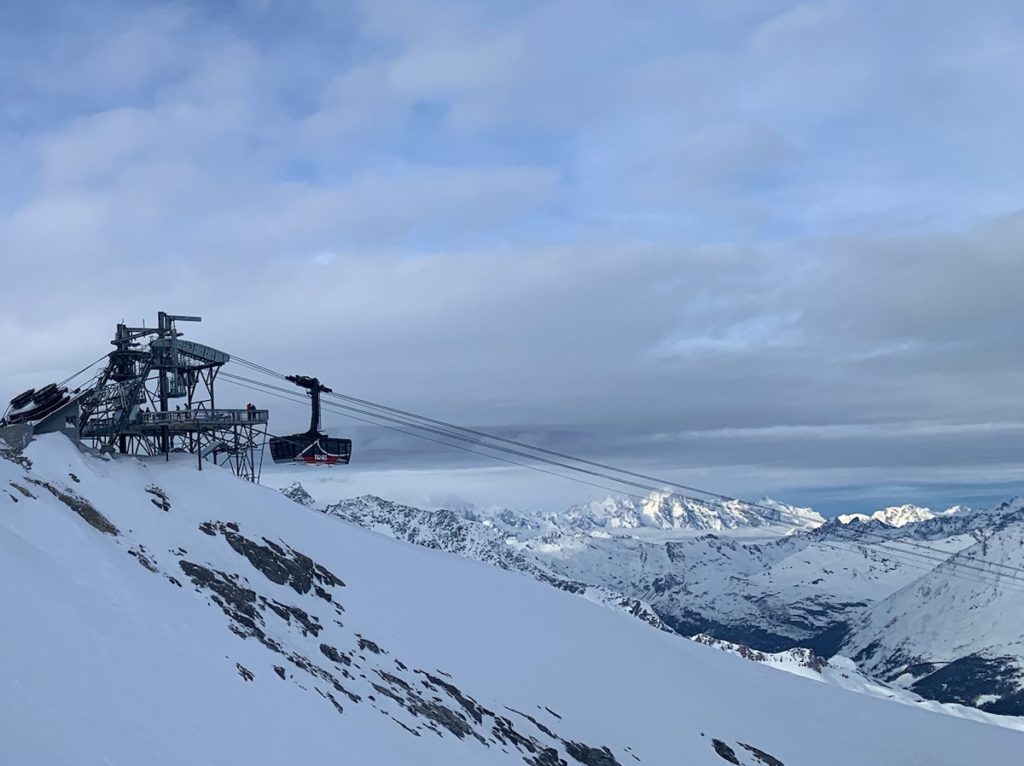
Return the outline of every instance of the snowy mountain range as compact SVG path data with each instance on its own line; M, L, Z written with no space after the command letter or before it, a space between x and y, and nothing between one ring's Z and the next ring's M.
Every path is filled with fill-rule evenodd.
M792 507L767 499L755 506L739 501L705 502L668 491L650 493L642 498L610 496L602 500L575 506L562 514L548 516L549 521L563 530L567 528L582 531L605 528L632 529L650 528L664 530L724 531L749 527L764 527L779 523L811 528L821 525L826 520L810 509Z
M599 530L640 535L650 532L669 531L688 533L758 530L767 535L787 534L800 529L813 529L824 524L826 520L811 509L788 505L766 498L755 504L736 500L724 501L701 500L666 490L651 492L642 497L615 495L573 506L560 513L520 511L503 508L459 511L463 517L500 528L525 537L552 534L590 533Z
M0 724L5 762L52 764L281 764L330 760L373 764L581 766L682 763L763 766L1008 763L1024 744L1021 722L954 705L917 701L913 693L861 694L825 678L807 678L669 633L524 572L508 571L425 545L460 546L460 525L422 524L423 517L366 500L359 507L386 530L404 513L417 546L354 525L342 510L327 514L216 469L197 472L191 459L100 458L81 453L65 436L42 436L20 454L0 448L0 603L5 622L0 638ZM466 538L466 551L485 540Z
M776 504L785 518L802 517L804 528L753 539L735 534L752 529L768 530L776 520L767 520L759 502L756 515L751 509L693 508L660 495L643 504L627 498L572 507L563 514L421 510L367 495L327 506L324 511L390 536L524 573L572 592L590 592L591 599L642 616L647 621L686 636L701 634L773 654L802 646L827 658L839 653L856 659L862 671L882 686L894 684L928 697L1016 715L1024 715L1024 676L1004 659L1024 657L1024 625L995 593L1005 588L1005 599L1021 598L1015 572L1024 562L1024 550L991 544L1024 530L1024 502L1018 500L987 510L960 509L941 515L915 513L912 506L888 509L863 521L824 520L812 511ZM670 528L691 533L664 539L645 532ZM286 490L309 506L316 504L300 486ZM967 641L963 633L986 636L985 641ZM711 526L716 534L696 534ZM995 635L985 627L1000 624ZM950 588L957 594L938 598Z

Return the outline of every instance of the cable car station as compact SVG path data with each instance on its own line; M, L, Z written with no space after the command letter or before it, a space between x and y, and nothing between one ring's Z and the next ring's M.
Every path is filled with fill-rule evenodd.
M69 391L64 382L26 391L12 399L0 423L0 437L15 447L23 447L36 434L59 431L95 452L154 456L186 453L195 455L200 471L205 461L230 468L238 477L258 482L268 435L269 410L256 408L221 408L216 406L216 382L219 370L232 359L226 352L183 338L177 323L202 321L200 317L159 313L156 327L132 327L118 323L112 343L114 350L104 357L107 365L87 383ZM270 438L273 462L332 465L349 463L352 441L327 436L320 429L320 392L331 390L314 378L290 375L289 380L308 391L313 403L310 430L290 436Z

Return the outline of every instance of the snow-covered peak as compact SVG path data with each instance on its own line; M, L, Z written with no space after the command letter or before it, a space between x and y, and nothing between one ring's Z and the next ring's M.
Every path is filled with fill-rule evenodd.
M935 514L939 516L951 516L957 514L969 513L973 511L971 507L959 504L957 504L948 508L940 513Z
M285 488L280 490L283 495L296 502L307 507L315 507L316 503L315 499L310 495L300 482L295 482Z
M857 513L840 515L836 519L843 524L849 524L853 522L863 522L878 521L893 527L900 527L913 523L929 520L937 516L930 509L910 504L898 506L892 506L876 511L870 515Z
M763 516L784 524L802 528L813 529L821 526L826 523L826 519L810 507L801 507L777 501L772 498L766 496L758 501L756 510Z
M1005 514L1013 513L1024 510L1024 497L1016 496L991 509L991 512Z

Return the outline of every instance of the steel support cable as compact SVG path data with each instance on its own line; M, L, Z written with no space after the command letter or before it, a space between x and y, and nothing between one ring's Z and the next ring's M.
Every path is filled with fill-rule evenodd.
M380 405L379 408L396 414L395 417L352 407L353 406L335 402L334 406L370 417L375 417L444 436L447 438L465 441L487 449L499 451L532 460L597 477L607 481L639 488L652 492L662 492L665 485L679 487L686 486L665 482L660 487L644 484L553 460L496 445L487 444L483 440L493 438L483 432L452 426L454 430L466 432L480 437L479 439L456 433L452 433L443 429L449 425L434 419L417 416L412 413L405 415L405 411ZM871 537L879 541L878 545L886 544L890 545L897 544L917 549L925 553L906 550L907 555L923 556L937 564L948 562L950 557L942 557L942 552L930 546L907 540L894 541L886 536L863 530L858 530L857 534ZM702 490L697 491L723 501L740 503L747 506L777 513L780 509L749 502L741 499ZM984 562L985 571L1000 570L1008 576L1024 575L1024 568L1016 567L998 562ZM702 498L683 496L692 501L722 506L721 504ZM438 428L418 423L415 419L439 424ZM980 560L970 556L961 556L961 559L979 562ZM632 472L612 469L624 474L643 476ZM500 437L493 437L500 441L510 441L515 444L523 444L512 440L507 440ZM551 452L546 450L525 445L529 449L535 449L540 452ZM622 493L643 500L647 499L631 493ZM591 482L581 482L608 489L606 485L598 485ZM592 462L577 459L569 456L568 459L586 463ZM553 474L565 478L573 478L560 474ZM266 374L274 374L283 377L271 370ZM343 400L356 398L342 396ZM790 524L791 528L798 528L798 525ZM512 461L507 461L517 465L522 464ZM259 366L248 362L248 366ZM950 555L955 558L958 554L954 553ZM277 388L283 392L288 389ZM653 481L661 481L653 477ZM979 567L972 567L980 571ZM485 454L489 457L496 456Z
M466 427L356 397L335 392L325 393L325 397L340 399L387 412L396 415L421 421L474 436L479 439L496 441L537 452L649 481L657 482L659 492L666 487L677 488L684 491L709 496L718 500L742 502L747 505L777 512L785 512L784 509L775 509L706 490L660 479L647 475L564 453ZM238 357L232 358L257 371L284 379L282 374Z
M856 529L848 525L844 525L836 528L849 532L853 535L862 535L874 538L874 539L892 544L900 544L910 547L939 554L945 553L931 546L913 540L895 539L874 531ZM992 573L1012 575L1024 574L1024 568L998 562L984 562L985 566L996 568ZM963 553L974 545L969 545L962 549L949 553L946 562L958 557L966 560L982 562L982 560ZM965 532L949 535L955 537L969 533ZM984 542L977 539L974 542Z
M475 436L481 439L496 441L513 445L536 452L554 456L632 477L655 482L660 485L652 491L662 491L666 487L684 490L725 502L733 502L774 514L799 519L799 515L784 508L778 508L687 485L665 480L645 474L529 444L516 440L453 424L440 420L348 395L332 392L325 396L357 403L405 417L415 419ZM985 562L990 566L1011 573L1024 573L1024 568L996 562ZM932 553L939 552L930 546L904 540L902 544ZM861 533L879 540L890 541L886 536L867 531ZM259 365L253 365L270 374L279 374ZM604 475L608 480L622 481L616 477ZM793 528L802 528L803 524L791 523ZM708 502L703 498L691 498L699 502ZM637 486L641 486L631 482L622 482ZM582 470L571 466L571 470Z
M534 465L516 461L496 455L476 450L460 445L428 437L418 433L357 416L350 413L335 409L328 405L323 405L324 409L332 413L354 420L435 443L540 472L553 476L615 492L628 495L637 499L645 499L640 495L635 495L625 492L618 488L602 485L540 468ZM242 383L232 379L232 384L288 401L305 404L303 400L286 389L270 387L272 390ZM224 377L231 378L237 377L224 372ZM256 384L265 386L268 384Z
M881 558L912 566L912 562L892 554L913 557L913 563L927 562L930 566L923 571L930 571L939 566L946 564L952 564L981 574L986 577L998 576L1024 583L1024 579L1007 573L994 572L988 568L952 561L956 556L942 557L941 552L926 546L918 546L930 553L938 556L928 555L903 548L893 548L887 546L900 544L906 541L895 541L879 536L883 544L849 540L851 545L860 545L886 551L889 555ZM333 406L325 405L325 409L335 414L339 414L359 421L429 441L494 459L557 477L566 479L612 491L618 491L607 486L546 470L534 465L527 464L431 438L416 433L355 416L346 411L340 411ZM304 402L299 396L290 390L260 381L224 373L224 377L245 381L258 387L239 382L235 383L251 390L256 390L291 401ZM992 580L984 580L960 573L958 575L969 581L990 585ZM828 542L817 540L818 544L838 550L851 550L851 548L842 548ZM762 532L784 538L789 536L768 528L761 528ZM384 417L378 414L355 410L371 417ZM624 492L621 493L642 500L647 498L638 495ZM453 438L453 435L431 429L436 433ZM616 477L605 477L608 481L617 482ZM496 449L490 445L477 445L489 449ZM407 424L421 429L425 428L414 424ZM863 551L853 548L855 552L863 553ZM972 557L963 557L976 562ZM388 418L394 422L401 422L392 418ZM540 460L529 455L531 459Z
M473 442L479 446L533 460L565 469L574 470L609 481L620 483L654 492L662 491L661 487L645 485L589 470L576 468L570 465L556 461L548 460L514 450L493 445L480 444ZM937 565L948 562L949 556L943 557L941 552L928 546L911 544L907 541L894 541L881 535L870 534L883 542L875 544L881 547L885 544L890 545L904 545L926 551L922 553L917 551L903 550L906 555L912 555L931 562ZM410 422L404 422L398 419L354 408L348 405L335 404L331 406L348 411L358 412L363 415L384 419L424 430L451 438L458 438L460 436ZM1024 574L1024 570L999 564L1008 571L999 573L1024 582L1024 577L1017 577L1017 573ZM714 506L716 502L697 498L687 497L687 499ZM979 571L991 571L980 567L965 565L969 568ZM996 562L985 562L985 567L989 566ZM466 436L460 440L468 440ZM891 546L887 550L894 550ZM337 413L337 409L332 410Z
M644 499L643 496L626 493L617 488L607 486L547 470L534 465L516 461L506 458L426 436L422 434L391 426L334 409L327 405L323 405L324 409L347 418L442 445L543 473L560 478L622 494L626 494L637 499ZM222 374L234 385L288 401L305 404L297 395L282 389L276 389L286 393L281 393L261 387L239 382L227 373Z
M636 478L654 482L659 485L654 491L662 491L666 488L673 488L709 497L725 502L736 502L749 507L792 518L800 518L798 514L785 508L777 508L676 482L669 481L641 473L530 444L516 440L457 425L397 408L348 395L331 392L324 396L352 402L408 418L419 420L433 425L471 435L484 440L497 441L533 451ZM236 360L251 368L285 380L285 375L253 362L235 357ZM935 550L927 546L918 546L929 551ZM706 502L703 498L689 498L697 501ZM795 528L801 528L802 524L791 524ZM570 470L582 470L572 466ZM1024 568L1016 571L1024 572Z
M371 420L353 415L354 412L374 418L382 419L439 435L447 438L467 441L484 449L496 450L525 457L535 462L541 462L574 470L581 470L575 467L554 463L532 455L525 455L500 447L468 439L467 437L411 422L355 408L345 405L328 403L321 406L327 411L365 423L486 457L602 489L624 495L641 501L648 500L647 496L624 491L619 487L612 487L540 468L532 463L525 463L424 436L418 433L387 425L377 420ZM222 376L243 387L268 393L291 401L305 403L300 397L291 390L229 373L222 373ZM613 483L622 483L617 477L593 473L599 478L603 478ZM649 491L662 491L660 487L641 485L636 485ZM697 498L686 498L693 501L714 505L713 502Z
M522 453L493 445L483 444L476 440L471 440L464 436L441 431L424 425L354 408L348 405L335 404L335 406L369 416L385 419L415 428L443 435L449 438L470 441L478 446L517 455L522 457L597 476L607 481L631 485L652 491L662 491L662 487L653 487L619 479L618 477L602 474L549 460L536 456ZM942 552L934 548L909 541L894 541L887 537L875 533L859 530L857 534L872 537L880 541L877 545L881 546L885 544L900 544L918 549L925 552L903 551L908 555L915 555L931 561L937 565L948 561L950 557L942 557ZM1019 574L1024 574L1024 569L996 562L984 562L969 556L961 556L961 559L983 563L985 567L995 567L1002 570L1006 576L1015 576ZM988 573L996 573L989 569L983 569L965 564L960 564L969 568ZM715 504L710 501L697 498L687 498L694 501ZM734 502L744 503L744 501L734 498L728 498ZM559 474L554 474L566 478L572 478ZM277 388L279 390L291 392L286 389ZM597 485L603 488L608 489L603 485ZM633 497L640 496L629 494ZM954 557L958 554L950 554Z
M548 455L640 479L657 483L660 489L667 487L706 496L727 502L738 502L750 507L782 514L797 515L785 509L772 507L692 486L671 481L615 466L530 444L517 440L466 427L353 396L330 391L325 396L346 401L461 432L482 439L496 441ZM268 374L280 375L266 368L259 368Z
M779 508L664 479L538 446L501 436L462 426L348 395L334 392L325 395L430 423L485 439L513 445L526 449L629 476L657 483L659 492L665 488L674 488L719 500L724 502L737 503L771 513L800 518L799 514L784 508ZM995 564L1024 573L1024 569ZM920 545L920 547L934 552L932 547ZM909 541L904 541L911 546L915 544ZM689 498L700 501L704 498ZM889 539L882 536L878 536L882 539Z
M500 436L461 426L345 394L331 392L324 395L329 398L334 398L381 410L404 418L417 420L477 437L469 441L479 444L483 441L497 441L530 450L632 477L654 482L659 486L653 488L601 474L610 480L659 492L667 488L691 492L725 502L735 502L782 516L801 518L796 513L784 508L775 508L710 491L597 462ZM277 371L236 356L234 360L254 370L287 381L286 376ZM567 466L571 470L592 473L574 466ZM704 498L687 498L699 502L710 502ZM803 528L802 524L790 523L793 528ZM530 459L536 460L541 459L531 454Z
M109 357L109 353L102 356L68 377L56 384L58 387L62 386L90 369L97 364L101 362Z
M965 554L964 551L974 546L967 546L967 548L952 552L944 558L930 559L938 562L936 567L948 566L965 568L971 571L982 573L988 577L1003 578L1016 582L1024 583L1024 579L1021 575L1024 569L987 561ZM929 558L924 554L914 550L898 549L886 546L886 542L890 545L911 545L910 541L892 539L879 536L883 543L877 542L873 543L865 542L860 544L870 545L890 551L897 550L907 554ZM931 551L941 556L943 552L937 549L919 545L914 547ZM852 543L857 542L855 537L839 535L841 539ZM995 566L1004 567L1010 571L1002 571L991 568ZM977 566L964 562L975 562ZM861 531L853 534L867 534Z
M537 456L497 445L488 444L479 439L427 425L419 422L398 416L393 416L367 410L340 403L322 405L325 409L329 406L335 408L330 410L336 414L342 414L338 409L414 428L448 438L470 443L488 449L577 472L625 485L636 487L651 492L663 492L663 487L635 482ZM286 389L228 373L222 373L226 377L264 385L274 390L292 393ZM696 502L710 502L699 498L687 497ZM621 491L601 485L594 485L612 491ZM631 497L644 500L644 496L630 494ZM497 457L488 453L478 453L490 457ZM561 474L553 474L565 478L572 478ZM373 425L382 425L374 420ZM524 465L520 463L513 463L517 465Z
M850 540L846 542L814 540L814 544L842 553L851 552L867 557L867 551L873 551L879 560L899 564L924 573L932 572L939 566L948 563L948 559L934 558L903 549L896 549L882 545ZM499 456L474 450L459 444L454 444L429 437L414 431L408 431L327 407L330 412L358 421L456 449L472 453L553 476L615 492L641 500L647 498L593 482L543 469L535 465L523 463ZM287 401L305 404L298 394L263 383L257 382L256 386L231 380L232 384ZM965 581L987 586L994 584L991 576L999 574L975 567L967 567L976 570L981 574L957 572L956 577ZM760 528L760 532L789 540L789 536L770 528ZM1003 587L1024 593L1024 588L1014 583L1003 583Z
M353 412L430 432L451 439L469 442L484 449L494 450L597 477L614 483L637 487L652 492L662 492L665 487L682 489L726 502L732 502L782 515L796 515L785 510L674 482L669 482L644 474L589 460L453 424L362 399L332 392L328 396L402 416L395 418L341 404L336 404L342 411L324 406L329 411L366 423L528 469L626 495L642 500L647 498L603 485L541 468L536 466L432 438L413 432L355 416ZM1022 578L1009 573L1024 573L1024 569L995 562L983 562L985 567L1001 567L1005 572L965 564L962 560L980 561L957 551L944 559L904 549L895 549L887 546L902 544L935 554L942 554L934 548L904 540L897 541L876 533L857 531L859 535L870 536L883 542L873 544L887 552L911 556L938 566L946 564L975 571L987 576L1000 575L1012 580L1024 582ZM652 486L624 480L618 477L585 469L485 443L480 440L497 441L633 477L656 482L662 486ZM234 356L235 361L258 372L284 380L286 376L269 368ZM107 358L109 354L104 355L59 383L63 385ZM293 401L304 402L290 390L274 387L280 393L276 396ZM471 439L449 431L424 426L420 423L430 423L477 438ZM782 537L788 536L769 528L762 531ZM703 498L686 497L692 501L709 503ZM265 388L269 384L242 378ZM871 545L862 541L849 540L850 544ZM891 560L909 564L905 559L899 559L890 555ZM817 542L835 548L831 543Z
M269 376L285 380L287 380L287 376L279 372L237 356L232 355L231 360L251 369L258 372L261 372Z
M427 425L401 417L388 415L362 409L347 404L333 403L331 406L363 415L415 428L497 451L527 459L546 463L550 465L646 490L650 492L661 492L663 488L656 485L645 484L610 476L588 469L540 457L524 452L505 447L483 443L478 439ZM708 502L697 498L687 498L699 502ZM237 376L233 376L251 382L253 380ZM279 387L273 387L277 390L287 390ZM232 373L223 373L225 377Z

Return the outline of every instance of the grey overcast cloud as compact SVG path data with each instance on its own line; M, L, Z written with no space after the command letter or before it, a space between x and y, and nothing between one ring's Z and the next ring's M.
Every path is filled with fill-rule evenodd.
M153 322L158 310L203 316L203 325L184 327L190 337L283 371L316 374L337 390L565 451L744 496L769 495L831 514L895 504L992 504L1024 491L1024 9L1020 2L790 2L723 0L669 3L497 2L25 2L0 4L0 398L63 377L105 352L116 322ZM356 439L354 462L337 481L399 499L556 507L600 493L390 433L329 414L324 424ZM302 427L302 408L262 399L279 434ZM259 395L225 388L240 403Z

